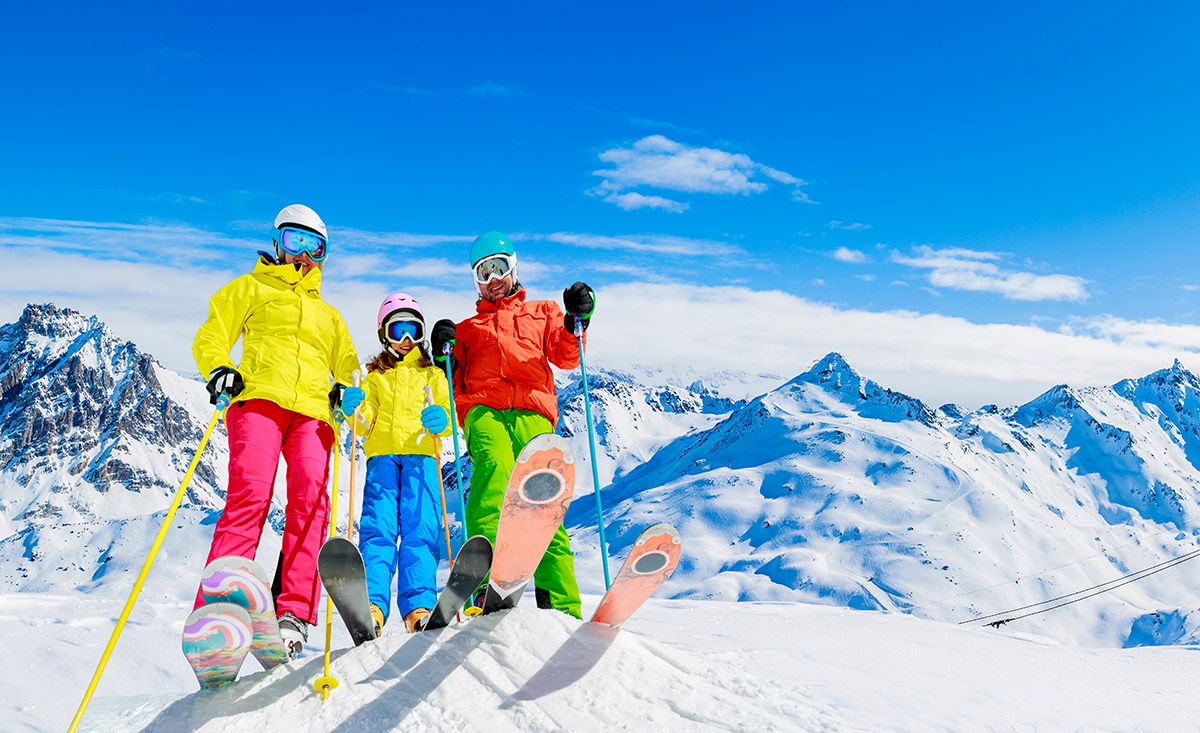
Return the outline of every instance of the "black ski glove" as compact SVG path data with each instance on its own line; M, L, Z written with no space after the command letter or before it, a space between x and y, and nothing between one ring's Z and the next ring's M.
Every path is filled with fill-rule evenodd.
M216 405L220 394L227 393L232 400L244 390L244 380L238 371L230 367L223 366L218 368L211 373L206 386L207 390L210 394L210 404Z
M434 324L430 336L434 362L446 369L445 345L449 344L451 352L450 357L450 365L451 369L457 368L457 361L453 355L453 349L455 342L455 323L449 319L441 319Z
M595 308L595 292L584 283L578 281L563 291L563 301L566 312L564 320L564 328L573 335L575 331L576 318L585 330L589 327L590 320Z

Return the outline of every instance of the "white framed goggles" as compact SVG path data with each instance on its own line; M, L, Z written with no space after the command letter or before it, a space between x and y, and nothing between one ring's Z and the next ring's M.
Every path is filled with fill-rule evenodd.
M488 284L492 279L502 278L514 271L516 266L516 256L501 253L486 257L475 264L473 269L475 281L480 284Z
M392 316L385 322L382 329L384 337L392 343L401 344L407 339L415 344L424 339L424 323L414 315L402 312Z

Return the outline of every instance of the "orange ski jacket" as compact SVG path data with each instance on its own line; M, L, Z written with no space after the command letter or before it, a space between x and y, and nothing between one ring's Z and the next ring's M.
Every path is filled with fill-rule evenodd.
M454 354L457 365L454 373L455 403L460 424L464 423L467 411L480 404L497 409L527 409L546 416L552 424L557 424L558 408L551 364L562 369L573 369L580 364L579 346L574 335L564 328L564 311L553 301L525 301L526 292L523 288L513 295L494 303L482 298L477 304L477 314L456 325Z

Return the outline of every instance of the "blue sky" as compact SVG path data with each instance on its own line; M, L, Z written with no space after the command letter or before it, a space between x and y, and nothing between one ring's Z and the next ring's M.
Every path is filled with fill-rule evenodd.
M699 370L741 368L792 377L828 351L839 350L866 375L931 402L1016 404L1059 382L1101 384L1195 358L1200 179L1195 34L1200 8L1189 4L1006 4L916 3L608 4L594 11L547 3L516 8L472 3L448 7L209 4L203 12L172 4L45 4L5 10L8 41L0 49L5 112L0 119L0 245L12 270L0 288L0 319L12 321L26 302L48 300L96 314L174 369L191 372L190 341L212 291L250 266L281 206L302 201L318 211L332 230L325 293L350 323L361 357L371 355L374 308L393 289L417 294L433 317L470 315L474 294L463 259L471 237L499 228L516 238L525 282L537 297L554 297L579 278L601 294L591 358L606 366L686 364Z

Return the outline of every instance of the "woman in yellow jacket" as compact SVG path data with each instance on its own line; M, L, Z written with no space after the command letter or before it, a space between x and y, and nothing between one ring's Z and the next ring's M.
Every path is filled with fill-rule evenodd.
M279 572L280 590L276 602L280 628L291 658L297 657L307 638L307 626L315 623L319 588L316 557L327 528L330 501L325 490L334 435L332 410L349 416L362 398L361 390L348 386L359 363L343 318L320 296L321 272L329 250L325 224L308 206L290 205L276 217L275 254L263 252L252 272L235 278L210 299L208 319L201 325L192 347L200 373L206 375L213 403L222 392L235 399L226 416L230 450L229 479L225 508L215 528L208 561L231 554L254 559L269 509L280 455L287 463L287 505ZM239 337L242 341L242 359L236 365L229 354ZM204 601L198 592L196 607Z
M444 372L433 366L425 340L425 322L418 302L406 293L395 293L383 301L377 319L379 339L384 348L368 365L362 413L370 431L365 441L367 464L360 529L359 548L365 562L371 610L378 635L390 614L392 578L397 575L397 606L409 632L416 630L435 604L439 515L437 493L439 464L436 435L448 433L449 391ZM427 404L426 386L432 389L433 404Z

